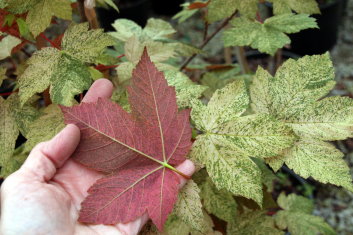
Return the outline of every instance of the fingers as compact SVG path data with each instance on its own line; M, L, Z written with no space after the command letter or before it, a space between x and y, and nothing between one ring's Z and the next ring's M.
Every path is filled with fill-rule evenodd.
M91 87L86 94L83 99L82 102L88 103L90 102L94 102L100 97L106 98L110 98L113 92L113 85L109 80L105 79L99 79L93 83Z
M24 174L37 180L42 181L47 181L51 179L54 175L56 173L56 169L61 167L65 162L69 158L76 148L79 142L80 138L80 132L77 126L69 124L50 141L44 142L39 144L33 149L23 165L20 170Z
M179 165L179 166L175 168L180 171L186 175L191 177L195 171L195 166L193 162L189 160L185 160L184 162ZM180 183L179 187L182 188L185 184L188 181L185 178L179 175L178 175L180 179Z

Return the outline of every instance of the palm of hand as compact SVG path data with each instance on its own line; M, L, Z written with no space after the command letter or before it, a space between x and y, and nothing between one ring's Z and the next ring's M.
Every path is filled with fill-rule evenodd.
M1 212L0 233L4 235L11 234L34 234L38 235L45 234L58 234L62 235L71 234L102 234L106 235L113 234L136 234L146 222L148 218L146 213L136 220L126 224L107 225L87 225L77 222L81 203L87 195L87 190L95 181L103 176L103 174L89 169L69 159L79 142L80 134L78 127L74 125L68 125L56 136L52 140L38 144L31 152L26 161L19 170L11 175L6 179L1 187ZM102 79L95 82L85 96L83 102L93 102L99 97L104 97L108 98L112 95L113 88L112 84L108 80ZM186 175L191 176L195 169L194 164L187 160L176 168ZM186 181L184 178L180 177L181 187Z

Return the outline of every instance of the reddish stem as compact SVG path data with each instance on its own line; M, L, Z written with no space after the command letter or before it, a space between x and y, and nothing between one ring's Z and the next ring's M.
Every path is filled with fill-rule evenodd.
M51 46L59 50L60 50L60 47L57 45L52 41L43 34L45 33L41 33L40 36L44 39L51 44Z
M258 11L256 14L257 20L261 23L263 23L263 21Z
M116 57L118 58L119 59L125 56L125 54L123 54Z
M102 71L107 70L111 68L115 68L119 66L117 65L109 65L109 66L98 64L100 65L95 66L95 70L96 69L100 71Z
M0 95L1 97L8 96L16 92L6 92L4 93L0 93Z

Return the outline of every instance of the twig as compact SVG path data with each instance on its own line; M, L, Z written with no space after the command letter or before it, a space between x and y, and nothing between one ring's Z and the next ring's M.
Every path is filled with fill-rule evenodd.
M236 54L238 62L241 68L243 74L246 74L250 72L250 70L245 54L244 48L242 47L236 47Z
M51 46L55 48L60 50L60 47L57 45L52 41L43 34L45 33L41 33L40 36L45 40L51 44Z
M218 34L229 22L236 14L237 12L236 10L233 14L223 21L223 23L210 35L205 39L199 48L199 49L203 49L208 43L208 42ZM182 65L179 70L181 71L186 68L187 65L195 58L197 54L194 54L188 58Z

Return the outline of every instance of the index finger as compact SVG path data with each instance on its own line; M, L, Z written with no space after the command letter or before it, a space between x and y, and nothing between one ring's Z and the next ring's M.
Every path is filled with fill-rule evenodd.
M87 103L91 102L95 102L99 97L106 98L110 98L113 92L113 84L108 80L103 78L103 79L96 80L92 85L84 97L82 101L83 102Z

